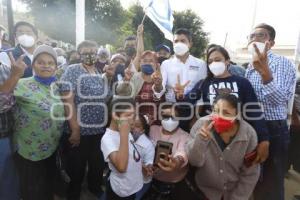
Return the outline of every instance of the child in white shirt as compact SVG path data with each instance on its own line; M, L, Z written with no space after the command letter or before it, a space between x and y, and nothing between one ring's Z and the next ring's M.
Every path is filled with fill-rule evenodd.
M143 186L142 161L140 153L139 153L134 140L130 132L131 127L134 122L135 113L134 102L132 99L114 99L112 102L113 108L111 109L112 117L110 125L107 129L101 141L101 149L103 153L105 161L107 162L111 171L107 188L107 199L112 200L123 200L121 199L131 200L135 200L135 195Z
M141 156L143 166L144 184L143 188L138 192L136 196L136 200L140 200L141 198L150 187L150 183L152 179L152 174L153 174L152 170L153 160L154 160L155 148L153 143L149 138L149 131L150 127L147 120L147 116L142 115L138 115L135 120L135 122L131 132L133 137L135 141L135 144L138 149Z

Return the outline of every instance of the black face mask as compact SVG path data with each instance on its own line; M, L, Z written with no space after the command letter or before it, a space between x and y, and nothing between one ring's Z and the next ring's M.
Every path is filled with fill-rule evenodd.
M103 63L98 61L95 63L96 68L102 72L103 72L103 70L106 64L107 66L108 64L108 62Z
M126 47L125 50L127 56L132 57L136 54L136 48L132 47Z
M81 62L86 65L91 66L95 64L96 62L96 54L94 53L90 53L86 54L81 54L80 57Z
M122 79L125 75L125 71L124 73L125 69L125 65L121 64L119 64L116 66L114 79L115 81L119 81L118 78L118 76L122 76L120 78L122 77Z
M169 58L163 57L158 57L158 63L161 65L163 61L167 60Z
M74 64L81 63L81 59L72 59L74 60L70 60L68 64L70 65Z

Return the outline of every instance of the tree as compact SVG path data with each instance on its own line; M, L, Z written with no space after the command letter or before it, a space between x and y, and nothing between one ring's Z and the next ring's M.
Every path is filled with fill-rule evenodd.
M190 30L193 36L193 46L191 49L191 53L196 56L199 57L203 56L204 51L208 43L208 34L202 30L203 22L199 16L194 12L190 10L180 12L174 12L173 17L174 15L174 21L173 32L179 28L186 28ZM163 34L152 21L147 17L144 23L144 30L145 32L144 37L145 49L153 49L159 44L163 43L172 46L172 42L165 39ZM144 15L142 6L138 2L129 8L129 19L130 19L122 30L126 31L128 33L135 34L137 27L141 22Z
M154 23L147 17L146 16L144 23L144 41L145 49L153 49L155 46L164 42L164 36ZM122 30L127 33L127 37L129 35L135 35L138 25L141 24L144 14L143 7L138 3L137 3L133 5L128 9L128 20L126 24L125 23Z
M30 9L31 14L33 15L36 26L50 37L57 40L62 40L66 42L75 43L75 22L76 18L75 13L75 0L21 0L27 4ZM118 35L121 34L120 28L126 20L126 15L124 9L123 9L119 0L86 0L86 38L94 40L102 44L106 44L108 43L116 45L118 44Z
M190 51L192 54L198 57L202 57L205 51L206 47L208 43L208 33L204 32L202 26L203 28L203 22L199 16L194 12L191 10L187 10L185 11L179 12L175 12L174 15L174 25L173 30L175 30L179 28L187 28L192 34L192 38L193 46Z
M43 1L35 0L21 0L30 8L30 12L34 19L34 23L38 29L45 33L50 37L57 40L61 40L66 42L75 43L75 2L71 0L41 0Z

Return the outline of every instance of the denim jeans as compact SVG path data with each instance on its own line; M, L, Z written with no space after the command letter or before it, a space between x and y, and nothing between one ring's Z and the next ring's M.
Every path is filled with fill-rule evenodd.
M270 136L270 141L269 156L265 163L263 163L262 167L262 171L260 179L257 184L254 193L254 200L284 200L284 179L286 170L288 154L288 149L290 138L287 124L286 120L282 121L267 121L267 124Z
M5 137L0 139L0 199L11 200L18 200L20 199L19 194L19 188L17 172L13 158L13 154L11 145L11 141L9 137Z

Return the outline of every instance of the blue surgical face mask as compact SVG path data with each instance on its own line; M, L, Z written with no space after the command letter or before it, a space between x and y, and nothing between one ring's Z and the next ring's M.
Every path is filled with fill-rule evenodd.
M145 75L150 75L154 73L154 70L152 65L148 64L143 64L145 65L141 65L141 69L142 73L147 74Z
M55 76L48 77L44 78L46 77L42 77L35 75L34 78L36 81L44 85L50 86L51 84L52 83L56 81L57 80Z

